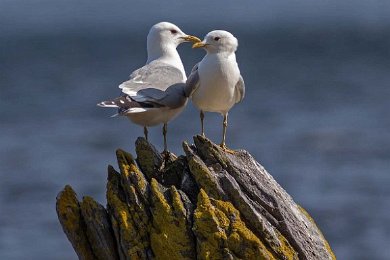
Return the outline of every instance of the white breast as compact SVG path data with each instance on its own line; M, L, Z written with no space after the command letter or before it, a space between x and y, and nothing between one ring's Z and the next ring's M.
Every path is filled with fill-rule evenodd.
M215 112L226 114L235 103L235 86L239 79L240 73L234 54L227 57L220 54L207 54L199 64L198 69L200 85L199 86L192 96L192 100L196 107L202 111Z

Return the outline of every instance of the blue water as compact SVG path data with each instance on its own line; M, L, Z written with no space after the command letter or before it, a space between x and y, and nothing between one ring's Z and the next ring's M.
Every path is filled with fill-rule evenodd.
M247 92L245 100L231 110L227 139L229 147L246 149L260 161L297 202L310 212L324 233L339 259L390 259L390 170L390 21L390 4L385 1L327 1L323 3L308 1L272 1L261 4L251 0L247 5L228 0L222 7L205 2L185 3L151 1L135 4L118 1L108 4L103 1L37 1L5 0L0 3L0 259L77 259L57 220L55 210L55 196L65 184L71 184L81 197L89 194L105 205L106 166L115 163L115 149L120 147L133 152L135 138L142 135L142 129L123 118L109 118L113 111L97 108L95 103L119 93L117 85L126 79L130 72L145 63L145 38L149 27L157 21L168 20L177 23L185 32L201 36L213 28L229 29L239 39L238 62L246 82ZM176 153L181 153L181 142L200 132L198 113L191 105L168 127L169 148ZM219 115L206 114L206 135L216 142L220 142L222 119ZM191 50L189 45L179 46L187 72L205 54L199 50ZM161 129L156 127L150 130L152 142L162 149ZM158 5L152 10L146 9L152 5Z

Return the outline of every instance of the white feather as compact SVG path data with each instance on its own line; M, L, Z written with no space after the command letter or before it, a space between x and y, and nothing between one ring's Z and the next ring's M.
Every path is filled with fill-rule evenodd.
M130 96L130 97L137 96L137 91L134 91L126 89L122 89L122 92Z
M140 113L145 112L151 109L147 108L140 108L136 107L138 108L131 108L125 112L128 113Z
M96 104L101 107L108 107L117 108L118 106L114 104L106 104L103 102Z

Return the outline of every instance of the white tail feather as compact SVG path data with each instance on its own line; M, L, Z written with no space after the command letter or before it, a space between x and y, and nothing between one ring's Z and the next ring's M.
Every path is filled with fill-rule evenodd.
M118 107L114 102L110 101L104 101L97 104L97 106L103 107L107 107L118 108Z
M131 108L126 111L126 113L140 113L145 112L149 110L148 108L143 108L137 107L135 108Z

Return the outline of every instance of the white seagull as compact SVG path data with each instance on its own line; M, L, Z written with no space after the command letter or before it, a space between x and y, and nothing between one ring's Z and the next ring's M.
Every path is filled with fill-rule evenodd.
M238 46L238 41L231 33L221 30L216 30L208 33L202 42L195 43L192 48L204 48L207 53L199 63L195 65L187 81L186 92L190 93L192 101L200 111L201 127L202 134L204 137L204 112L216 112L222 114L223 118L223 138L220 146L225 150L228 150L225 143L226 135L228 112L235 104L243 100L245 93L245 85L236 60L235 52Z
M122 91L122 96L117 98L99 103L98 106L105 107L113 107L118 108L118 113L115 115L126 116L134 123L143 126L145 138L148 139L148 132L147 127L163 124L164 146L164 152L168 151L166 138L167 130L167 123L179 114L183 110L187 103L187 96L185 90L186 74L180 56L176 49L178 45L184 42L190 42L194 43L202 41L196 37L186 34L175 25L167 22L161 22L152 26L147 37L147 60L146 65L132 72L128 81L122 83L119 87Z

